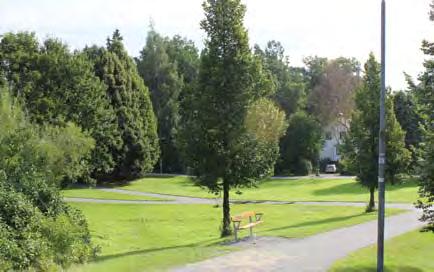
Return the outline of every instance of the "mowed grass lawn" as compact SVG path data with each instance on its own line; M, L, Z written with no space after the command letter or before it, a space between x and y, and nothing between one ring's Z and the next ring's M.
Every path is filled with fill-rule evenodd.
M109 192L95 189L90 189L85 188L81 189L67 189L60 191L64 197L77 198L101 199L122 200L166 200L166 199L150 197L146 196L125 194L113 192Z
M422 233L418 231L413 231L387 241L385 245L385 271L394 272L429 272L434 271L434 233L430 232L426 232ZM351 254L346 258L337 262L330 270L333 272L370 272L376 271L376 247L373 246L362 249Z
M219 238L219 227L221 220L221 208L216 208L210 205L128 205L81 203L73 203L72 205L81 209L87 217L93 238L95 243L100 245L102 250L97 260L86 265L72 267L70 271L149 271L164 270L168 268L204 259L236 250L236 246L222 245L223 240ZM376 219L376 213L366 214L361 207L332 207L293 205L252 205L232 205L232 214L250 210L260 211L264 213L264 223L258 226L255 232L258 236L278 236L294 238L303 237L337 228ZM399 210L388 210L389 214L396 214ZM248 235L246 230L243 235Z
M237 194L235 190L232 190L231 199L248 200L270 200L293 201L330 201L367 202L369 197L368 190L356 182L356 180L350 178L346 179L303 178L301 179L270 179L259 184L258 188L241 189L242 194ZM134 181L121 187L122 189L166 194L211 198L216 196L210 193L206 190L196 186L190 181L188 177L178 176L176 177L149 177ZM401 202L412 203L416 201L418 197L418 188L415 181L409 181L401 184L392 186L388 184L387 187L386 200L389 202Z

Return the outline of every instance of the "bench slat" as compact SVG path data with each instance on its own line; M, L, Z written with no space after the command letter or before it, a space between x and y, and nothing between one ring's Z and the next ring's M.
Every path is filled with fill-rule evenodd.
M257 222L253 222L239 227L238 229L245 229L256 226L257 225L261 223L263 223L263 221L255 221Z

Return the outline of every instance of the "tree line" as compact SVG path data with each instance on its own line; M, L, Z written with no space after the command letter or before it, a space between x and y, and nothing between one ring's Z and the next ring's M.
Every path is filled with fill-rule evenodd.
M205 58L192 41L178 36L164 37L152 29L147 34L147 40L138 57L132 58L126 52L120 32L116 30L107 40L106 47L90 46L72 52L64 42L54 38L47 39L40 43L34 32L3 33L0 43L0 65L3 84L23 105L31 120L39 124L52 124L61 126L67 122L72 122L89 132L96 142L86 174L81 181L98 181L102 182L134 179L150 172L175 173L188 173L188 165L184 156L180 131L186 120L189 104L189 95L198 87L200 66ZM280 141L280 153L276 168L277 174L303 174L299 165L306 161L315 166L322 143L322 128L335 121L340 112L348 118L353 106L352 96L359 81L359 64L354 58L341 58L330 60L318 57L305 58L306 67L292 67L281 43L271 40L263 49L256 45L250 54L261 67L273 91L266 95L285 113L289 126L287 130L297 132L293 135L287 133ZM306 139L305 143L296 143L299 138Z

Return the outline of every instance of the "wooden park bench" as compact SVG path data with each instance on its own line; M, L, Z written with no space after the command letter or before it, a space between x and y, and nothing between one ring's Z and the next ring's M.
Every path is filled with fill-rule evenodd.
M249 229L250 231L250 237L253 237L253 227L254 227L259 224L263 223L262 218L263 213L259 213L252 211L246 211L248 212L243 212L242 214L234 216L231 217L231 221L233 222L234 229L235 241L238 241L238 231L244 230L245 229Z

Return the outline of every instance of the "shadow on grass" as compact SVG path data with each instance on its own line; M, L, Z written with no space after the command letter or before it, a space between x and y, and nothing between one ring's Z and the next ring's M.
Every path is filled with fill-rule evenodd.
M80 189L94 189L95 187L88 184L74 183L75 184L70 184L66 187L65 188L61 188L62 191L66 191Z
M167 180L171 180L175 178L177 179L172 181L178 183L178 185L188 187L194 187L195 185L191 177L187 176L167 175L162 176L158 175L150 175L142 178L130 180L122 180L107 182L103 182L99 184L98 185L111 188L119 188L130 185L131 183L140 182L146 182L146 179L155 179L164 181Z
M423 272L423 270L419 268L410 266L385 266L384 269L385 272ZM377 271L376 267L372 266L367 266L365 267L345 267L341 268L333 269L334 272L375 272Z
M140 250L136 250L132 251L109 255L96 257L96 258L93 262L97 263L100 262L113 259L125 257L150 253L168 250L195 247L206 247L215 246L221 244L222 239L215 238L213 239L207 240L195 243L188 244L175 246L164 247L156 248L152 248Z
M361 217L365 215L365 213L359 213L361 214L347 216L343 216L330 218L319 220L309 221L297 224L280 227L269 229L259 231L262 232L266 232L283 230L288 229L301 227L318 225L334 223L338 222L345 221L355 218Z
M354 183L349 183L341 184L328 188L317 190L316 189L312 194L322 196L326 195L347 194L351 194L358 195L367 194L368 190L355 181ZM418 186L416 182L412 181L407 181L409 182L404 182L399 184L393 185L388 184L387 189L388 192L399 190L401 189L417 187Z
M348 183L340 184L335 186L314 191L313 194L322 196L326 195L347 194L364 194L368 193L368 190L363 187L359 184L355 182L353 183Z

